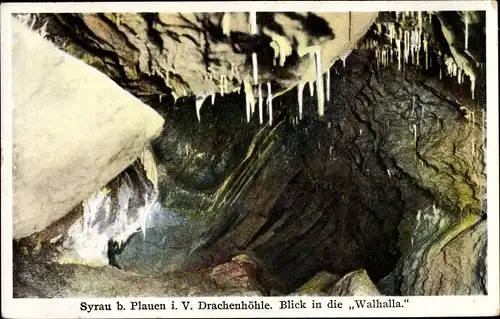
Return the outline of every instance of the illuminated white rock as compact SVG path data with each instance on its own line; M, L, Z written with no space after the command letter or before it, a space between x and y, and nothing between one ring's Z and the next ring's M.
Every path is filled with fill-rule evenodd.
M12 176L13 200L13 235L15 239L25 237L42 230L53 222L65 216L68 212L101 188L133 162L147 143L161 133L164 121L160 115L132 95L121 88L105 75L81 61L61 51L21 24L13 19L12 24L12 104L13 168Z

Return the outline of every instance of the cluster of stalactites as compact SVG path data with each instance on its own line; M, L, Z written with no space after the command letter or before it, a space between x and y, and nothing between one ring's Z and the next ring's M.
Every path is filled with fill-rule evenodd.
M309 90L311 97L314 95L314 84L316 84L317 104L317 112L320 117L324 116L325 94L326 93L326 102L330 100L330 70L327 68L326 81L323 76L324 75L321 57L321 51L319 46L297 48L299 56L309 55L314 69L310 72L314 74L314 78L308 81L300 81L297 86L298 90L299 118L302 119L303 113L303 90L306 82L308 83ZM246 117L248 123L255 112L255 104L258 103L259 123L264 123L264 102L262 85L259 81L258 60L258 56L256 52L251 52L252 70L251 82L248 76L243 79L243 86L245 95ZM292 55L292 47L290 41L285 37L275 33L267 28L263 28L263 32L272 39L270 46L273 50L274 54L273 65L279 64L279 66L283 67L288 56ZM196 114L199 121L201 121L201 116L200 112L205 99L210 95L212 99L212 106L215 100L215 92L210 92L197 95L195 101ZM266 102L269 119L269 124L272 124L273 118L273 108L272 104L273 96L271 86L271 81L266 83L267 91L267 97ZM259 33L256 11L248 13L249 30L250 34L254 35ZM224 35L229 35L231 31L231 13L224 13L222 20L222 27ZM225 76L221 76L220 82L220 93L222 97L227 90L227 80ZM342 59L345 67L345 60L352 50L347 50ZM257 102L255 98L256 93L258 97ZM325 93L325 81L326 83L326 91Z
M365 39L364 46L366 48L374 50L376 59L377 65L386 67L396 62L400 71L408 65L421 66L426 70L432 67L432 60L429 56L429 43L430 35L424 31L426 26L431 23L432 16L433 12L411 11L409 12L396 12L396 23L392 22L377 22L375 32L380 37L377 39ZM450 76L456 77L458 84L464 84L466 74L471 82L471 92L472 98L474 98L475 78L473 72L467 72L465 68L461 68L453 58L448 56L443 56L439 50L438 57L444 62L441 67L445 67L444 71ZM465 47L466 51L468 47L468 28L469 20L468 13L465 13ZM444 70L440 69L440 79Z
M264 118L264 114L262 84L259 83L258 56L256 52L252 52L251 56L252 64L252 83L246 78L244 79L243 84L245 96L246 114L247 122L250 122L251 117L255 112L255 92L258 97L258 106L259 120L262 125ZM210 94L212 105L215 103L215 92L198 94L195 99L195 106L197 118L201 123L201 116L200 111L205 100ZM272 101L273 97L271 87L271 83L267 81L267 97L266 101L269 118L269 124L272 124L272 115L273 111L272 106ZM282 48L281 50L281 54L279 53L280 47L285 47L283 44L279 45L280 42L284 42L279 40L271 42L271 46L280 59L280 65L284 64L284 61L288 55ZM249 18L249 30L250 34L254 35L258 34L257 17L256 12L250 12L248 16ZM231 31L231 13L225 13L222 20L222 27L224 35L229 35ZM225 75L221 75L219 83L220 91L220 95L224 97L224 93L228 91L227 86L228 81ZM231 65L231 74L234 75L234 65Z

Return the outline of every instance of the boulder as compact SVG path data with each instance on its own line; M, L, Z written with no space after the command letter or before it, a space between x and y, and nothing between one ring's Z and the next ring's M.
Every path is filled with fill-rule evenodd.
M228 292L232 295L237 295L241 294L246 295L263 295L263 289L257 279L257 272L256 265L245 255L238 255L229 262L222 264L212 268L209 273L209 276L215 284L218 289Z
M299 295L326 296L329 289L333 287L341 278L340 276L330 273L326 271L321 271L314 276L302 286L298 289L296 291L293 295Z
M42 230L53 222L61 218L73 208L107 183L133 162L147 143L161 133L164 120L156 112L119 86L106 76L83 62L61 51L17 21L13 21L12 31L13 163L13 238L22 238Z
M377 296L381 295L374 283L372 282L367 273L365 269L361 269L349 273L344 276L335 286L328 291L328 294L332 296Z

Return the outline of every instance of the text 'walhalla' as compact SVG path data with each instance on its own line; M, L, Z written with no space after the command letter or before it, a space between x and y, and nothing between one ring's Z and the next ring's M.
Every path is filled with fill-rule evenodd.
M373 300L354 300L357 308L403 308L404 304L403 303L408 303L409 299L404 299L402 303L401 302L394 299L390 299L384 300L375 299Z

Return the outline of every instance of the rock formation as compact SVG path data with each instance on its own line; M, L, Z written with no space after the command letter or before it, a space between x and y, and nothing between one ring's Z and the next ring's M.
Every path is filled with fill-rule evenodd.
M107 74L114 81L157 111L165 120L162 134L153 141L148 162L142 157L107 186L111 216L118 216L121 181L132 169L145 179L135 179L134 188L144 182L157 196L146 223L133 224L126 236L108 235L108 262L124 273L106 267L102 275L119 288L131 273L162 282L157 287L195 285L196 294L246 294L393 295L486 294L486 269L485 134L485 12L424 12L338 13L224 13L168 14L163 13L37 14L33 24L35 30L45 24L48 38L67 52ZM70 278L60 283L61 293L78 293L76 274L96 271L86 266L46 263L36 260L54 260L67 253L78 253L76 246L67 245L76 221L97 220L107 212L103 204L89 216L84 214L87 197L71 216L37 234L16 243L18 264L15 276L24 295L43 296L37 274L67 270ZM136 217L145 200L132 200L129 212ZM165 290L167 294L190 294L189 289ZM39 247L38 254L27 247ZM193 281L201 273L204 280Z

